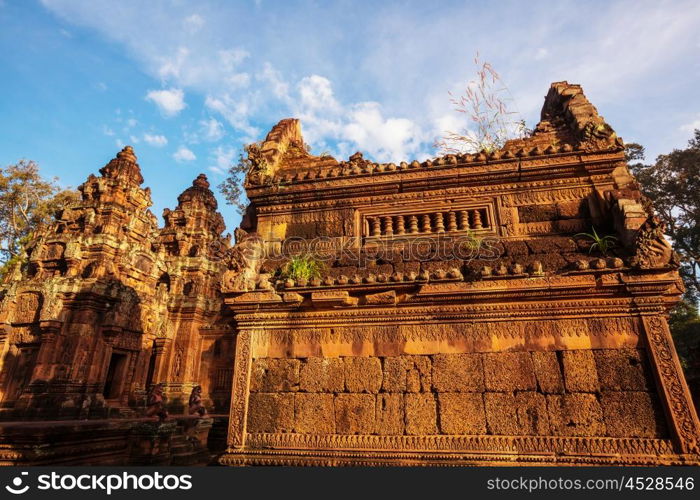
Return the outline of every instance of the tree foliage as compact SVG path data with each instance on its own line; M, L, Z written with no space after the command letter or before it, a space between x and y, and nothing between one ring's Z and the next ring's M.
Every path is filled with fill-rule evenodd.
M671 313L669 324L675 345L691 387L695 387L700 379L700 320L697 305L700 294L700 130L695 130L694 135L685 149L675 149L670 153L658 156L654 164L644 164L645 152L642 146L634 143L626 145L626 156L632 171L640 184L643 194L651 201L657 214L666 225L666 230L674 249L681 257L680 272L686 287L686 293L682 300Z
M235 206L242 215L245 211L248 203L245 193L244 184L246 174L255 167L253 159L260 146L256 143L252 143L244 146L244 153L240 153L238 162L229 167L226 178L218 185L218 189L224 197L227 204Z
M627 155L630 161L638 161L629 166L642 187L643 194L653 201L654 208L666 226L666 231L671 240L675 251L680 255L682 264L680 270L687 288L689 298L696 302L700 296L700 130L695 130L694 135L689 141L686 149L675 149L670 153L658 156L655 162L650 165L644 164L644 148L635 143L627 146Z
M48 180L41 177L38 165L33 161L21 160L17 163L0 169L0 260L1 272L9 264L21 258L23 245L28 241L32 234L40 225L48 222L56 212L78 198L78 194L75 190L61 188L58 184L56 179Z
M476 67L476 77L468 82L463 94L456 96L449 92L451 102L457 112L465 116L468 122L466 127L459 132L449 131L434 144L441 154L456 153L471 153L483 150L487 152L500 149L507 140L526 136L529 132L519 114L508 108L514 101L502 79L490 63L481 61L478 52L473 62Z

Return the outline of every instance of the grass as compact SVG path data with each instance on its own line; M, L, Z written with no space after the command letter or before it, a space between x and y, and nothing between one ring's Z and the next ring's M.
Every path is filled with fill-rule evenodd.
M578 233L574 236L579 238L579 236L587 238L593 242L589 249L589 254L596 248L600 251L602 255L606 255L610 249L616 246L617 237L610 235L599 235L594 227L592 227L592 233Z
M303 280L309 280L315 278L320 278L322 273L325 269L325 265L310 255L301 255L292 257L290 259L281 270L280 276L285 279L289 278L296 281Z

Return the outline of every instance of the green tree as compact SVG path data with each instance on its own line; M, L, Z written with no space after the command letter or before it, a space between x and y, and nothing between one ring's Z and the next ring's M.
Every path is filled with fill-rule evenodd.
M688 298L697 303L700 293L700 130L695 130L694 136L688 143L688 147L684 149L675 149L670 153L658 156L654 164L650 165L644 164L644 148L635 143L627 146L628 159L638 162L630 164L631 169L641 186L643 194L653 201L653 207L666 226L666 231L676 251L680 256L682 264L680 270L687 288Z
M75 190L61 188L58 184L57 179L47 180L40 175L39 166L33 161L21 160L17 163L0 169L0 274L4 274L9 265L21 258L23 245L30 239L33 231L37 229L40 225L48 222L56 212L78 198L78 194Z
M655 162L650 165L644 163L645 153L643 146L634 143L626 145L626 154L631 170L640 184L643 194L651 201L656 212L666 225L666 231L675 251L680 255L681 261L680 273L686 287L686 292L682 300L671 313L669 324L675 344L689 383L691 390L695 389L695 398L700 397L697 393L697 388L700 384L700 317L697 306L700 295L700 130L695 130L694 135L685 149L675 149L670 153L658 156Z
M235 206L242 215L245 211L248 203L245 193L244 184L246 174L256 167L256 161L259 156L259 143L253 143L244 146L244 153L239 154L239 159L237 163L230 166L227 172L227 177L218 185L218 189L224 197L227 204Z

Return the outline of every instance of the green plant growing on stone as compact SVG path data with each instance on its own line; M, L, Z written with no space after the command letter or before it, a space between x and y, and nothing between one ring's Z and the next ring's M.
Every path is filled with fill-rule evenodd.
M593 226L590 233L577 233L574 237L583 237L588 239L593 242L589 249L589 254L596 248L600 251L602 255L607 255L609 250L616 246L617 237L610 235L599 235Z
M297 281L307 281L314 278L320 278L325 268L324 264L312 256L307 254L307 255L292 256L289 260L282 268L279 276L284 279L291 279Z
M483 243L483 237L476 236L474 232L468 230L465 234L460 236L460 244L462 248L475 252L479 250Z
M473 62L476 68L476 77L468 82L462 95L456 96L449 92L451 102L455 110L467 119L467 126L458 132L446 131L444 136L435 141L434 147L438 149L440 154L450 154L473 153L484 151L488 153L502 148L508 140L526 137L531 133L517 111L510 110L508 106L514 104L514 99L499 75L490 63L481 61L478 52Z

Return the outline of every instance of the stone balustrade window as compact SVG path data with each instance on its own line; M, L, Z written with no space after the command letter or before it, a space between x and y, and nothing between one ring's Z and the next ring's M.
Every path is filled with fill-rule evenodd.
M493 225L491 212L487 206L461 209L441 210L411 214L383 215L368 215L364 217L363 236L370 238L385 238L433 235L443 233L491 230Z

